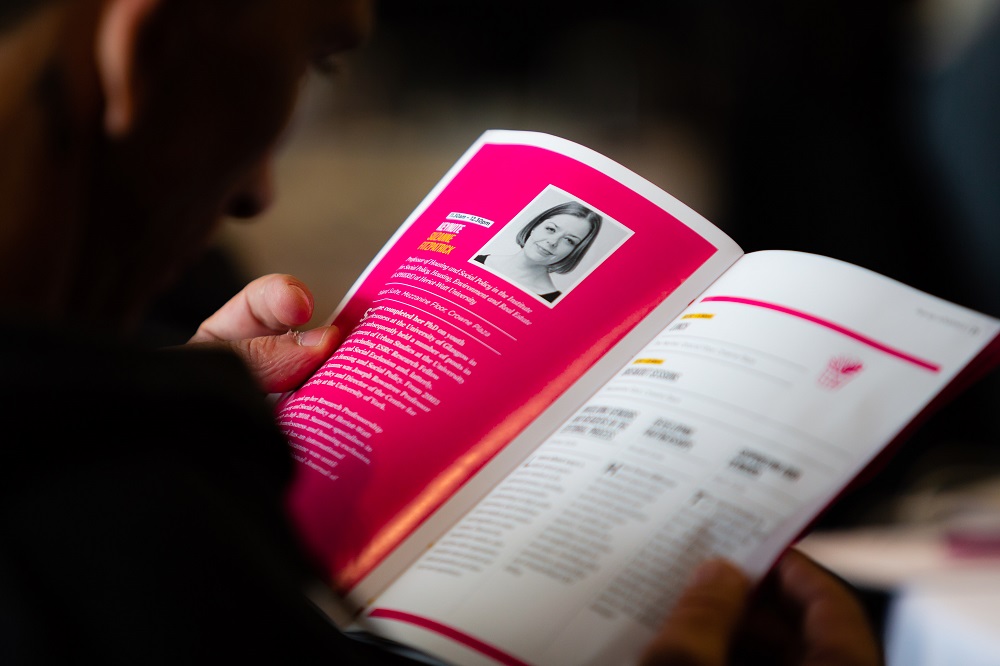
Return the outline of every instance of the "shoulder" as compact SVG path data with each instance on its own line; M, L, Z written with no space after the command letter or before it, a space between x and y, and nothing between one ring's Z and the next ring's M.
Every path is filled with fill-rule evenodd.
M282 486L291 468L287 450L265 396L261 395L249 372L234 354L211 351L179 350L164 351L72 335L61 335L48 330L35 330L29 337L43 348L60 350L59 355L25 355L22 343L6 335L0 356L0 365L19 378L18 386L0 388L1 411L10 417L6 434L16 439L29 438L37 447L4 447L0 454L0 478L17 470L41 472L107 462L140 467L164 455L192 469L213 474L225 465L217 455L204 455L226 441L241 441L240 464L236 466L268 478L264 485ZM92 443L81 447L82 440Z
M319 651L318 636L306 636L312 612L293 585L306 570L283 517L284 492L292 467L287 445L274 423L271 407L239 360L232 354L189 350L159 351L40 330L27 335L11 326L0 350L0 366L17 371L19 387L0 387L5 436L23 445L0 447L0 494L9 510L0 517L0 531L11 538L0 544L0 578L18 581L14 598L0 593L0 633L7 637L7 611L13 609L22 637L43 637L50 662L135 662L135 647L162 644L166 661L191 664L195 647L246 653L243 631L250 631L262 653ZM67 598L83 603L83 625L88 641L58 641L60 608ZM24 354L24 338L60 354ZM72 551L75 566L66 570L59 559ZM186 617L184 628L176 629L175 617ZM39 612L23 613L29 602Z

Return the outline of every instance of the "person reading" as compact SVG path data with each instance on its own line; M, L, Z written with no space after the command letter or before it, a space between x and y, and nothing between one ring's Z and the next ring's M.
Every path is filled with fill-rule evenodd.
M150 303L209 241L224 215L252 217L270 202L272 159L308 68L362 42L374 16L366 0L22 0L0 6L0 193L6 209L0 225L0 316L3 320L0 483L0 662L16 664L407 663L405 658L343 636L317 611L302 590L316 578L288 525L283 502L292 467L290 455L265 395L295 387L331 355L342 335L332 327L295 331L312 318L313 298L305 284L286 274L257 278L205 321L181 348L157 349L135 334ZM702 578L648 653L647 663L716 664L727 652L749 593L736 572ZM834 656L826 664L874 664L870 651L846 649L846 644L874 645L859 619L857 602L823 572L794 558L795 576L782 576L780 591L796 599L809 620L813 601L852 618L852 622L788 624L800 644ZM572 213L555 216L572 249L548 265L568 266L593 240ZM706 594L727 609L724 624L710 617L688 632Z

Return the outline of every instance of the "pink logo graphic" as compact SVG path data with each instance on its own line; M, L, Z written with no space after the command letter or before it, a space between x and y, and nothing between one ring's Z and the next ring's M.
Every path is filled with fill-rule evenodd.
M818 383L822 386L829 389L838 389L853 377L857 375L864 367L861 361L855 358L841 356L837 356L830 359L825 370L818 379Z

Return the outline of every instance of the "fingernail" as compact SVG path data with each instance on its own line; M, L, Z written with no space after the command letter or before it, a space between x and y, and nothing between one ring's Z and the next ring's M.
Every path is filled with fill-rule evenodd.
M301 333L298 337L298 341L300 346L308 347L319 346L330 329L330 326L323 326Z
M301 302L311 306L312 300L310 296L301 288L295 285L288 285L288 290L296 292L300 295Z

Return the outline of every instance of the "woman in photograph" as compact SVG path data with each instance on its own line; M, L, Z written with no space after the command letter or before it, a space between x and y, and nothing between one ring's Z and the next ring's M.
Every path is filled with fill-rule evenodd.
M521 248L517 253L507 255L485 254L476 256L474 260L487 266L551 303L562 294L551 279L551 273L567 274L576 267L591 246L601 227L602 216L576 201L570 201L547 209L533 219L519 231L515 241Z

